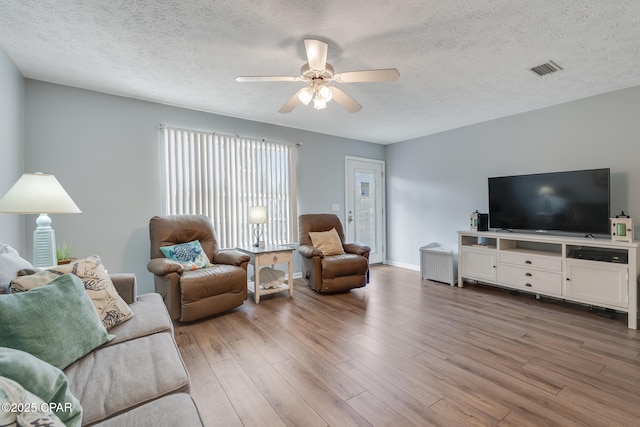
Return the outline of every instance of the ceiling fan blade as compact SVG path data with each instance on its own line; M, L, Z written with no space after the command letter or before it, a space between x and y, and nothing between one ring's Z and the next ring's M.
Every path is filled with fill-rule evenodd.
M300 100L298 96L305 88L303 88L299 90L280 108L279 113L285 114L291 112L300 102Z
M397 69L393 68L388 69L382 69L346 72L340 73L334 75L334 80L341 83L362 82L381 82L394 81L398 80L400 74Z
M299 77L279 76L240 76L235 79L238 82L295 82L303 80Z
M309 68L313 70L325 70L327 58L328 44L319 40L311 39L305 39L304 42L308 60Z
M352 113L362 110L362 106L352 98L340 89L334 86L330 86L332 94L332 99L341 106L349 112Z

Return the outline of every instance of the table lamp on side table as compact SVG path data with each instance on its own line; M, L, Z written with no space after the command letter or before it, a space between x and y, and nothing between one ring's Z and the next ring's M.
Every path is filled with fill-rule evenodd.
M45 268L57 265L55 236L55 232L51 225L51 220L48 214L72 213L80 213L80 210L57 180L54 175L38 173L25 173L21 177L0 200L0 212L16 214L40 214L36 221L37 226L34 231L33 246L33 267Z
M249 214L249 224L254 224L256 225L254 233L256 240L254 247L259 247L263 234L260 228L260 224L265 224L267 221L266 207L262 206L256 206L254 207L250 207Z

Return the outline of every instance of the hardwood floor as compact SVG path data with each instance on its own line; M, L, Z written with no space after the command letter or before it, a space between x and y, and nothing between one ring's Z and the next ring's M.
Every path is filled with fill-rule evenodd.
M364 288L337 295L317 295L298 278L291 300L285 293L265 297L258 306L250 299L233 312L191 324L176 325L176 339L192 380L192 394L206 426L423 426L432 425L455 426L640 426L640 332L627 329L626 314L610 320L579 306L548 299L537 300L527 295L511 295L508 291L477 285L466 285L463 289L419 279L419 272L388 266L374 266L371 270L371 282Z

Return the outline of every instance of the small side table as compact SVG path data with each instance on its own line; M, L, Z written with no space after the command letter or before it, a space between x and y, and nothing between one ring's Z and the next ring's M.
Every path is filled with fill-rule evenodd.
M293 296L293 254L294 248L286 246L273 245L269 245L263 248L250 246L237 247L237 249L251 257L250 263L254 265L254 277L253 288L252 290L248 279L248 290L254 292L254 300L257 305L259 303L261 295L266 295L285 291L289 290L289 296ZM262 266L278 264L283 264L288 263L288 275L286 282L274 288L266 289L263 287L259 286L259 271Z

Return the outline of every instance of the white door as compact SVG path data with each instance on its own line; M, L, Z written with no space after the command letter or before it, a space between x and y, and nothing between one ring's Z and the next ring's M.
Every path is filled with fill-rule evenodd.
M346 213L345 217L347 242L356 242L364 244L371 248L370 257L370 264L383 263L386 257L385 250L385 227L384 208L385 200L384 165L383 161L346 156L345 176L346 188Z

